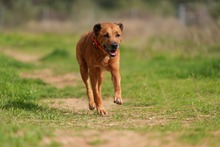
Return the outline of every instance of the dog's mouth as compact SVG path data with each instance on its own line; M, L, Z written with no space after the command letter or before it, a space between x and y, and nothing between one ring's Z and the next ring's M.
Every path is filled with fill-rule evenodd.
M109 54L111 57L115 57L116 55L116 51L118 50L109 50Z
M104 48L108 53L110 57L115 57L116 55L117 49L110 49L105 45L104 44Z

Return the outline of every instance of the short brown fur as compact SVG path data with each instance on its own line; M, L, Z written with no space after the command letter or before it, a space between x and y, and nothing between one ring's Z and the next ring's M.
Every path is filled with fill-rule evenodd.
M103 106L101 92L101 87L104 76L104 71L106 70L110 72L112 76L112 80L114 88L114 103L118 104L122 104L121 91L121 87L120 80L121 82L120 71L120 54L119 45L122 40L122 34L123 26L121 23L115 24L117 23L100 23L102 24L97 24L93 27L93 31L83 35L79 41L76 48L76 54L78 62L80 67L80 71L82 79L85 84L88 97L89 101L89 107L92 111L95 107L100 115L108 115L105 109ZM100 46L100 48L96 45L94 45L94 38ZM90 87L89 82L89 78L90 79L92 90ZM114 51L110 50L114 49Z

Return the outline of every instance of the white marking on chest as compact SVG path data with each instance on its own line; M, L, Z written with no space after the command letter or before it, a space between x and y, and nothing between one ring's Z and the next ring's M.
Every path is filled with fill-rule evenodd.
M107 66L108 66L110 59L110 57L109 56L105 56L102 61L104 67Z

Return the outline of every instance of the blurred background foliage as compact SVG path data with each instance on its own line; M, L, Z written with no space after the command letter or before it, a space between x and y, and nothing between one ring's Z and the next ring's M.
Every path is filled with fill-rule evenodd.
M180 13L184 13L183 19L188 19L188 17L195 17L196 14L198 17L211 20L218 23L220 15L220 1L216 0L0 0L0 27L18 26L27 22L32 21L52 20L65 21L69 20L74 21L82 21L82 17L85 22L89 22L98 20L106 18L110 19L115 18L138 18L145 19L156 15L163 16L168 16L181 17ZM191 22L184 22L187 23L193 23Z

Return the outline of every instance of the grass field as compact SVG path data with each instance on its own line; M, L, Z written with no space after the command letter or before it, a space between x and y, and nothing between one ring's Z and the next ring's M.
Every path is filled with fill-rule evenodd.
M125 102L121 107L113 103L113 89L110 78L110 75L106 72L103 87L103 94L104 104L110 116L105 117L101 117L94 111L87 110L87 98L84 86L80 78L78 66L75 56L75 45L80 36L76 35L61 35L45 33L0 32L0 39L0 139L1 146L95 146L191 146L220 146L220 44L197 43L191 40L177 40L171 37L153 37L148 40L142 49L136 49L132 47L125 40L121 47L121 69L123 97Z

